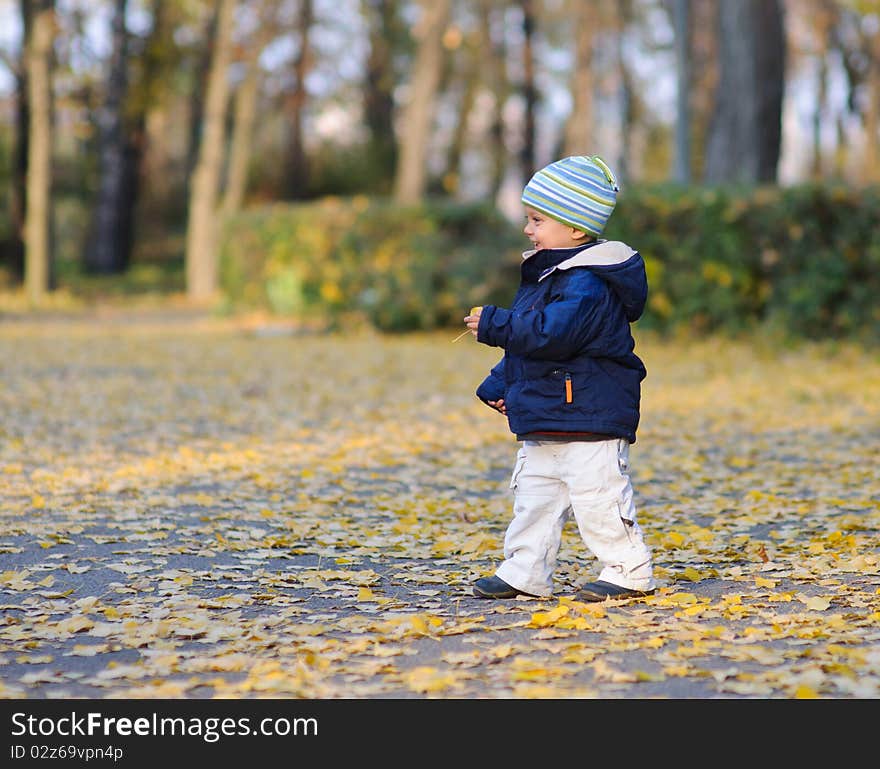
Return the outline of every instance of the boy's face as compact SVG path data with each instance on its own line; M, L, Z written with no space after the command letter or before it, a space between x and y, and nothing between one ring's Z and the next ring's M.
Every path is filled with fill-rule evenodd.
M523 231L532 243L536 250L558 248L571 248L585 243L589 238L587 234L570 226L557 221L530 207L525 207L526 224Z

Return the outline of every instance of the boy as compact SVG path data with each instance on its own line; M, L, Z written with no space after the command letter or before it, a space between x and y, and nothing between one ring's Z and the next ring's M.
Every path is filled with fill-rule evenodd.
M513 518L504 537L504 561L493 576L477 579L472 590L478 598L503 599L520 595L550 597L563 525L572 514L584 543L603 567L597 581L583 584L576 597L585 601L638 597L655 592L652 557L637 521L628 469L628 446L635 442L640 413L640 384L647 371L635 351L630 325L642 315L648 293L643 258L626 244L599 239L616 203L618 187L610 168L597 156L575 156L559 160L536 172L521 194L526 216L524 232L534 247L523 254L520 285L510 310L487 304L463 319L479 342L504 349L503 357L477 389L477 397L507 417L510 429L521 443L510 485L514 492Z

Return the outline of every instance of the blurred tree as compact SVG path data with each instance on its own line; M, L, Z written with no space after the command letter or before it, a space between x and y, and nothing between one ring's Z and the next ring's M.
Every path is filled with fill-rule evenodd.
M24 277L27 296L32 305L39 305L53 285L53 266L51 236L52 173L51 168L52 142L52 91L51 87L52 63L52 44L54 36L54 0L31 0L25 16L27 24L26 53L29 117L25 223L24 228L25 256Z
M221 174L223 168L226 114L229 95L228 70L231 59L231 36L236 0L217 0L215 34L212 47L212 57L205 99L205 112L197 165L194 171L189 201L185 256L187 296L194 304L214 300L218 285L218 270L216 249L218 202Z
M195 39L193 44L195 61L192 65L193 69L191 80L189 102L189 127L185 163L186 188L189 188L201 149L206 93L218 32L217 27L219 16L216 11L215 0L196 0L192 3L197 17L203 19L200 28L190 33Z
M673 177L676 182L687 185L691 180L691 165L690 161L691 147L691 125L690 96L692 88L691 63L691 17L690 10L691 0L672 0L672 16L675 39L677 95L676 99L675 146L674 158L675 162Z
M537 161L535 141L536 135L535 114L538 102L538 92L536 83L535 66L534 39L536 23L536 0L517 0L521 13L522 39L522 56L523 78L521 87L524 104L522 135L519 158L523 184L527 183L536 170Z
M493 201L497 200L508 162L508 155L504 132L503 110L511 91L511 87L507 72L507 52L503 30L503 9L499 9L496 0L480 0L478 7L479 21L481 32L483 60L481 70L491 95L491 112L489 118L489 139L487 146L489 172L488 199Z
M139 232L155 241L182 227L186 206L186 194L197 147L193 142L200 136L200 123L190 118L194 114L201 120L205 79L201 71L201 61L212 45L203 38L210 25L204 21L205 0L192 0L182 3L171 0L140 0L143 9L150 13L151 24L144 37L130 35L132 49L128 113L130 126L128 149L129 166L136 171L135 183L130 186L135 199ZM193 95L194 91L200 92L197 100Z
M812 6L808 21L811 25L815 43L811 52L816 61L815 98L812 120L811 175L814 180L818 180L823 174L822 130L825 116L830 113L828 96L829 56L832 47L833 31L838 22L838 10L834 0L811 0Z
M187 291L195 290L197 231L220 212L240 207L247 191L263 200L332 194L391 194L412 202L433 191L455 195L476 192L506 207L516 176L531 171L545 153L608 152L620 177L629 182L667 178L715 183L775 181L781 146L781 103L785 82L797 83L796 102L786 104L811 122L786 126L786 139L805 140L802 147L786 146L785 174L869 182L880 177L880 0L601 0L475 0L239 0L234 54L235 110L213 121L207 64L216 63L216 0L103 0L99 3L68 0L56 3L56 28L48 61L52 82L49 110L66 129L52 134L48 198L62 215L47 219L48 278L31 279L51 283L52 261L66 274L69 256L87 240L89 270L114 272L138 258L179 261L181 227L186 224ZM5 276L17 241L22 277L28 196L47 182L26 171L31 153L31 68L23 62L36 51L8 35L0 39L0 67L19 92L1 94L11 124L1 134L12 162L6 163L10 231L0 253ZM41 1L5 0L5 8L20 7L27 41L33 41L33 20ZM200 180L193 171L191 209L186 202L188 157L198 160ZM271 11L260 35L250 24L262 7ZM52 221L66 228L52 256ZM792 72L784 73L788 45L792 53ZM672 100L674 76L679 78L678 103ZM128 27L119 26L123 8L128 8ZM117 34L106 34L113 18Z
M595 139L593 128L593 91L595 86L593 74L593 44L597 26L595 22L596 8L579 0L567 0L566 6L571 18L575 43L574 60L571 83L572 109L566 123L562 155L568 156L573 155L591 154Z
M292 85L287 94L285 110L288 133L285 157L285 168L284 187L287 199L302 199L307 197L308 183L308 165L304 142L303 129L304 113L307 97L305 81L312 64L311 37L311 28L314 21L314 10L312 0L300 0L296 26L296 34L299 44L293 63L292 76Z
M240 210L244 200L247 186L258 100L262 77L262 71L259 60L268 42L272 39L277 21L277 6L274 0L258 0L252 4L256 19L256 25L250 36L242 44L241 64L243 68L243 75L235 93L227 176L221 207L225 216Z
M401 45L405 32L399 18L399 0L362 0L361 8L368 30L369 52L364 73L363 94L365 122L368 132L367 146L365 151L369 161L371 187L381 193L390 192L397 165L397 146L394 129L394 90L397 80L394 65L394 53Z
M476 24L463 31L460 25L451 25L446 36L446 48L453 54L447 58L450 65L450 75L460 94L457 109L453 109L454 123L446 157L446 170L441 181L444 193L454 196L459 195L462 170L461 166L468 135L469 125L474 109L476 97L482 80L482 53L483 41L480 27Z
M634 17L632 0L615 0L616 9L614 37L618 79L618 94L621 118L619 154L615 166L618 179L627 180L633 175L631 168L634 160L632 149L633 128L640 116L638 97L636 93L625 47L625 31L633 23Z
M865 30L868 73L866 79L866 102L864 123L865 133L865 160L862 181L868 183L880 183L880 2L876 0L857 0L861 10L870 14L874 21L873 25L867 26Z
M419 0L421 16L413 32L418 44L403 115L399 146L400 158L394 185L394 199L401 204L414 204L421 200L427 184L426 160L436 94L442 71L443 57L442 39L449 20L451 0Z
M151 22L148 33L142 38L128 34L132 50L130 65L132 76L128 92L126 140L124 157L125 179L122 186L124 197L123 209L127 217L124 233L123 249L128 263L133 256L136 212L140 229L154 231L150 207L166 208L172 181L169 177L167 141L162 132L150 132L150 121L164 112L164 105L174 94L173 76L180 57L173 38L176 21L175 3L168 0L150 0L143 8L149 11ZM142 197L149 197L145 205Z
M12 138L9 190L9 236L2 244L0 255L0 264L5 264L14 280L19 281L24 277L24 234L25 220L29 123L28 84L26 60L27 54L26 46L22 45L15 61L10 57L3 58L14 78L15 110L14 130ZM19 0L20 15L24 32L23 37L27 40L32 24L33 7L29 0Z
M718 80L718 49L717 28L718 0L689 0L689 25L690 34L689 55L690 63L688 67L690 85L688 91L688 109L689 113L688 128L690 147L689 162L691 182L703 178L706 160L706 147L714 106L714 97Z
M114 0L111 21L111 52L107 78L103 93L103 102L97 110L99 183L96 198L92 207L93 219L90 236L85 240L84 265L88 271L96 273L121 273L128 267L132 220L132 197L126 187L132 180L132 175L126 167L126 151L127 139L124 113L128 86L128 33L126 29L127 0Z
M255 122L260 82L260 68L258 62L248 56L244 77L234 95L234 111L230 144L228 173L221 204L224 215L229 215L241 209L245 197L253 131Z
M705 181L712 184L735 183L775 183L780 152L786 42L781 0L742 0L738 2L721 2L719 6L719 56L720 78L716 91L714 112L706 152Z

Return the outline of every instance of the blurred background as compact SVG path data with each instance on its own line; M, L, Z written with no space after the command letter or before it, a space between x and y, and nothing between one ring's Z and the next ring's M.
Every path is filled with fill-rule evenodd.
M651 329L737 332L758 327L798 336L880 338L880 154L880 0L59 0L0 0L0 315L155 301L225 313L257 312L334 327L365 323L389 332L457 325L470 305L510 301L524 247L518 194L535 169L565 154L601 154L620 179L622 194L606 235L625 240L644 253L652 292L643 325Z

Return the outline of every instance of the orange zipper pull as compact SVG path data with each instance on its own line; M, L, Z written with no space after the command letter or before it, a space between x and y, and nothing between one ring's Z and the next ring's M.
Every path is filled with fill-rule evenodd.
M570 373L565 373L565 379L566 403L573 403L573 395L571 377Z

